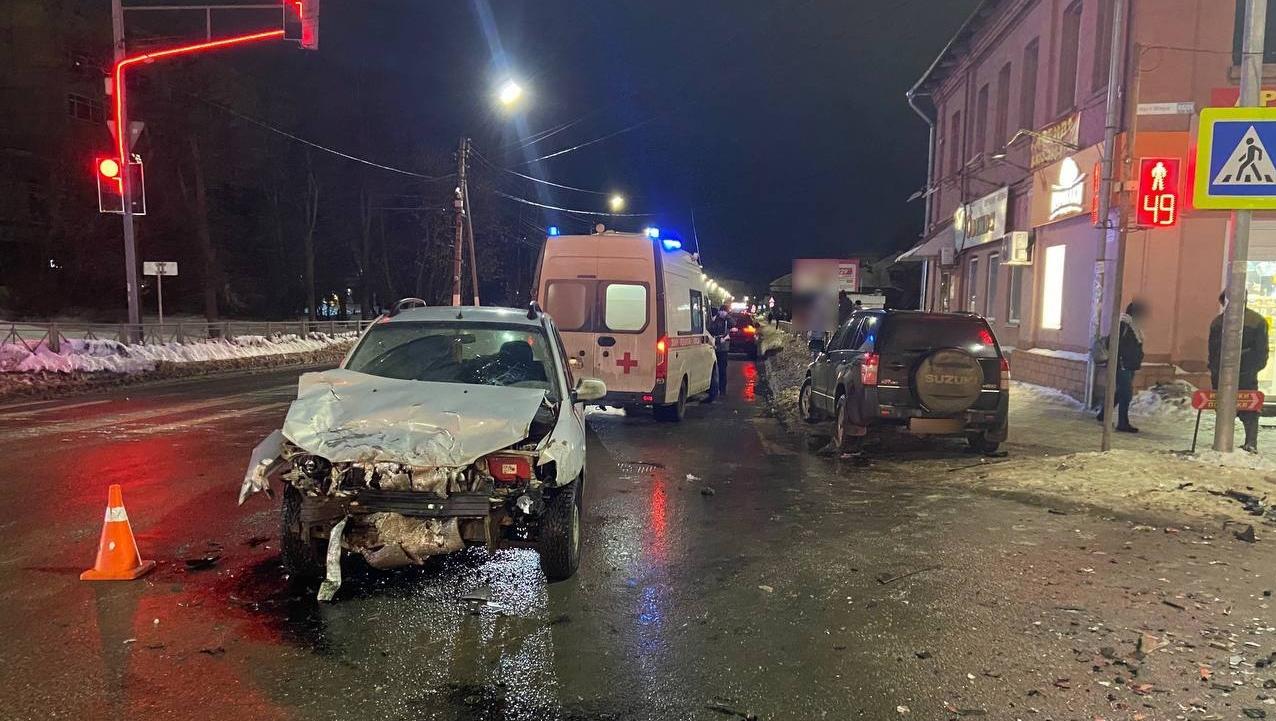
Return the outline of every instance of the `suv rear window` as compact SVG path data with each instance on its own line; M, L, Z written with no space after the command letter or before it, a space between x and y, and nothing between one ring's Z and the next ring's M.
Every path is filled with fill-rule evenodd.
M984 322L976 318L959 316L941 317L917 317L898 316L890 318L884 329L883 337L877 346L887 352L901 352L928 351L943 348L956 347L982 358L995 358L999 356L994 336Z

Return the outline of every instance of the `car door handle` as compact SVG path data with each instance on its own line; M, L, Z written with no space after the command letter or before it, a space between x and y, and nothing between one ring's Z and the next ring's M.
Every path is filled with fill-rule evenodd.
M602 336L597 339L597 345L604 347L611 347L616 344L616 340L614 337L606 336Z

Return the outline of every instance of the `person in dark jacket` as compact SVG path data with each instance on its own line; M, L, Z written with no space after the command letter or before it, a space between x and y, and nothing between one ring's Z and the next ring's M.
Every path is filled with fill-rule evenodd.
M1244 313L1238 390L1258 390L1258 373L1267 365L1269 354L1268 329L1265 317L1246 306ZM1222 312L1211 322L1208 344L1208 360L1212 386L1216 391L1219 386L1219 375L1221 364L1221 346L1224 317ZM1241 449L1256 454L1259 419L1259 412L1238 412L1237 416L1241 421L1245 430L1245 441ZM1219 295L1219 304L1225 308L1228 301L1225 291Z
M1129 409L1133 396L1133 376L1141 367L1144 358L1143 337L1140 323L1146 319L1148 308L1142 301L1133 300L1127 306L1120 319L1115 394L1115 402L1118 412L1117 432L1136 433L1140 430L1129 422ZM1100 421L1104 420L1104 413L1101 409L1098 417Z
M725 395L727 387L727 372L729 357L730 341L729 334L734 325L730 318L727 305L723 304L709 322L709 332L714 342L716 361L716 371L718 375L718 395Z

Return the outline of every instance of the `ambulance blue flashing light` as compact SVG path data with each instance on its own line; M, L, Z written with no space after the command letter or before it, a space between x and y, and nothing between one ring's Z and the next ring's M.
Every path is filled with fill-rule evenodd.
M644 230L647 236L652 239L659 239L661 233L660 228L652 226L654 227L648 227Z
M548 236L555 237L560 235L560 229L556 226L549 226L547 229Z
M677 250L682 248L682 243L678 239L666 238L661 241L664 248L667 251Z

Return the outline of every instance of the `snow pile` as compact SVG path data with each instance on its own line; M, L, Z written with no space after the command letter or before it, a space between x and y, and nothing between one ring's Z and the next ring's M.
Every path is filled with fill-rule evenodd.
M1023 401L1034 405L1047 404L1059 405L1076 410L1083 410L1083 404L1071 396L1059 389L1029 383L1021 381L1012 380L1011 387L1011 397L1016 401Z
M272 336L239 336L226 339L213 339L179 343L175 342L135 345L126 345L115 341L74 339L63 341L60 352L55 352L42 343L32 351L20 343L0 343L0 373L100 373L135 374L154 370L159 362L178 364L241 359L312 352L350 343L357 337L352 333L331 335L315 332L307 335L283 334Z
M1205 448L1192 455L1185 454L1184 457L1197 462L1224 468L1232 468L1247 469L1272 472L1276 470L1276 460L1254 453L1245 452L1238 449L1232 453L1220 453L1209 448ZM1204 440L1209 443L1212 439L1212 433L1210 438Z
M806 339L791 333L777 331L763 363L765 367L766 381L771 390L775 404L782 417L791 422L798 418L798 395L812 356ZM778 352L770 352L771 347L778 348Z
M1235 465L1247 462L1244 456L1260 464L1262 459L1242 453L1224 458L1212 453L1201 453L1196 456L1162 451L1113 450L1108 452L1086 452L1057 456L1032 457L1001 461L991 461L952 472L950 476L954 482L976 485L984 489L1054 497L1065 503L1081 503L1116 509L1179 513L1201 517L1226 517L1241 519L1248 515L1240 504L1226 493L1241 491L1260 497L1268 497L1276 492L1276 483L1264 471ZM1215 463L1217 467L1207 470L1201 463Z
M1176 380L1168 383L1158 384L1148 389L1136 393L1131 403L1131 413L1137 416L1155 418L1179 419L1196 413L1191 407L1192 394L1197 390L1192 384L1182 380Z

